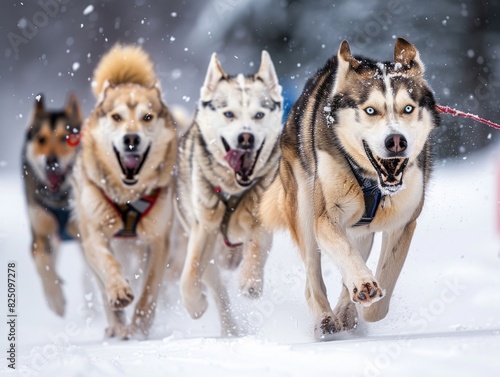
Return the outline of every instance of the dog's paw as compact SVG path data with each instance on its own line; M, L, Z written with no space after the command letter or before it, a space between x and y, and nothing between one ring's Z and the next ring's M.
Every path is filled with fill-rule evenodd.
M131 325L125 326L120 335L122 340L128 340L132 339L137 340L145 340L148 338L149 334L149 328L147 329L142 328L141 326L137 326L133 324L129 324Z
M336 316L332 314L325 314L319 323L315 327L314 332L316 340L321 341L327 341L332 340L334 334L335 334L342 330L342 326L340 322Z
M125 281L120 282L122 283L117 283L111 286L107 290L107 295L109 304L112 310L119 310L129 305L133 300L134 296L130 287Z
M368 306L375 302L379 301L384 295L384 291L380 288L378 283L372 279L361 279L361 282L354 284L351 290L351 299L353 302L362 304L364 306Z
M134 339L146 339L149 335L149 331L154 321L155 316L154 309L144 309L136 308L133 317L129 326L129 329Z
M56 279L53 284L50 285L50 287L45 287L45 293L49 307L51 310L59 316L63 317L65 312L65 308L66 302L63 293L60 279Z
M110 338L115 338L123 340L127 340L130 339L130 333L127 325L121 324L115 324L108 326L105 330L105 337Z
M335 308L334 313L338 320L341 326L341 331L348 331L356 328L358 321L358 314L355 305L351 302L346 300L340 307Z
M186 309L192 318L195 319L199 318L203 315L206 310L208 306L208 302L207 298L205 294L201 292L199 295L188 295L190 296L183 295L182 301Z
M244 295L248 297L253 299L258 298L262 295L263 287L263 282L261 278L243 278L241 279L240 280L240 292Z

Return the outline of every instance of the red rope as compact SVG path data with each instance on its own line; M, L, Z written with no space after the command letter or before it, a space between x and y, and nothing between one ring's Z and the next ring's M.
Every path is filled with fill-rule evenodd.
M438 104L436 104L436 110L440 113L449 114L453 116L460 116L465 118L469 118L474 120L485 124L496 129L500 129L500 125L491 121L485 119L473 114L467 113L451 108L447 106L442 106Z

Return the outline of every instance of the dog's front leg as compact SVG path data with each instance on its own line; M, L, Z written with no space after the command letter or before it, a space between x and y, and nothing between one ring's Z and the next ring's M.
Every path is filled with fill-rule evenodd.
M380 257L377 268L376 275L378 280L386 290L386 294L383 299L368 307L362 308L362 313L364 321L374 322L383 319L388 313L390 301L396 283L406 258L414 231L416 227L416 220L410 222L403 227L390 231L383 232L382 248Z
M89 264L101 282L106 294L108 304L112 310L119 310L125 307L131 303L134 297L131 289L128 283L123 276L121 266L109 249L106 241L101 233L98 229L89 229L87 235L82 234L83 242L82 242L86 258Z
M334 310L336 316L342 325L342 330L350 330L356 327L358 322L357 318L358 316L356 304L351 301L350 292L343 283L342 285L342 290L337 304ZM353 240L354 246L360 253L365 263L370 254L372 248L374 236L373 232L368 234L361 236Z
M219 268L214 262L207 264L205 273L203 279L211 290L215 302L218 308L221 326L221 336L238 336L240 333L236 322L233 316L233 313L226 285L221 279Z
M58 276L55 269L55 260L56 252L54 243L52 238L57 230L57 225L53 217L37 206L29 208L29 213L32 229L32 255L39 275L42 281L45 296L51 310L60 316L64 316L65 306L65 300L62 289L62 281Z
M208 304L205 292L205 288L202 281L202 277L208 262L213 253L213 249L218 230L211 229L207 229L205 224L197 222L191 228L186 259L182 273L180 282L182 298L183 303L192 318L199 318L205 311Z
M142 294L136 306L130 327L130 334L134 336L134 333L140 332L145 336L149 336L149 330L154 320L158 295L161 288L164 273L169 252L169 238L168 235L165 237L159 237L151 244L149 252L147 277L144 286Z
M319 216L315 222L315 231L318 244L321 250L331 258L340 270L344 283L349 293L350 299L354 302L368 306L384 297L382 288L371 272L367 267L364 260L359 251L352 245L343 229L339 226L340 222L339 216L331 211L330 213Z
M246 296L253 298L257 298L261 296L263 289L263 279L265 263L269 254L269 252L272 246L273 234L260 227L255 230L250 238L248 247L246 246L243 262L242 269L239 276L240 290Z

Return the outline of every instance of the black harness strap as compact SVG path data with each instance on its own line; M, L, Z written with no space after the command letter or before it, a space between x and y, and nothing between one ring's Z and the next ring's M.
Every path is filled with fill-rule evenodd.
M364 199L365 210L361 218L354 226L367 225L371 223L375 216L380 202L384 197L381 193L379 186L377 181L369 178L363 177L361 173L361 169L356 163L346 156L346 160L347 160L351 168L356 179L362 190Z
M136 237L137 235L136 229L138 224L142 217L146 216L155 204L161 190L158 188L149 195L144 196L132 203L119 204L114 202L104 194L105 198L122 218L123 226L114 236L117 237Z
M232 243L229 241L227 233L228 231L229 222L233 213L234 213L241 200L247 191L256 184L259 179L255 179L252 183L244 192L239 195L230 195L223 193L220 187L212 187L213 191L218 197L221 202L225 205L225 210L223 218L221 222L220 229L223 239L225 245L231 248L240 247L244 243Z
M225 245L231 248L239 247L243 243L231 243L229 240L227 235L229 222L232 215L235 211L242 198L243 195L238 196L225 194L221 191L220 187L213 187L213 190L216 194L221 202L225 205L225 210L223 218L221 222L220 229L223 239Z

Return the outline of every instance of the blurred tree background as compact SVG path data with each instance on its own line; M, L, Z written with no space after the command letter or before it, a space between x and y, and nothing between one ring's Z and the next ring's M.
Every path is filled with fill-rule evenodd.
M73 90L80 97L87 115L95 104L90 89L91 74L100 57L116 42L141 44L155 61L168 105L180 104L193 113L211 53L216 50L225 70L230 73L252 73L258 68L261 49L270 51L288 102L292 103L300 93L305 82L337 49L343 39L349 40L352 52L380 60L392 60L394 40L400 35L416 45L426 66L426 75L439 103L474 113L495 121L500 122L500 62L498 58L500 43L500 2L481 0L458 1L452 0L408 2L401 0L377 1L240 0L128 1L24 0L3 3L0 16L1 44L0 66L1 114L0 139L0 170L17 170L22 141L35 97L40 92L46 95L48 106L55 108L62 107L68 92ZM491 144L500 138L500 132L470 120L443 116L443 126L435 135L437 156L443 158L462 156Z

